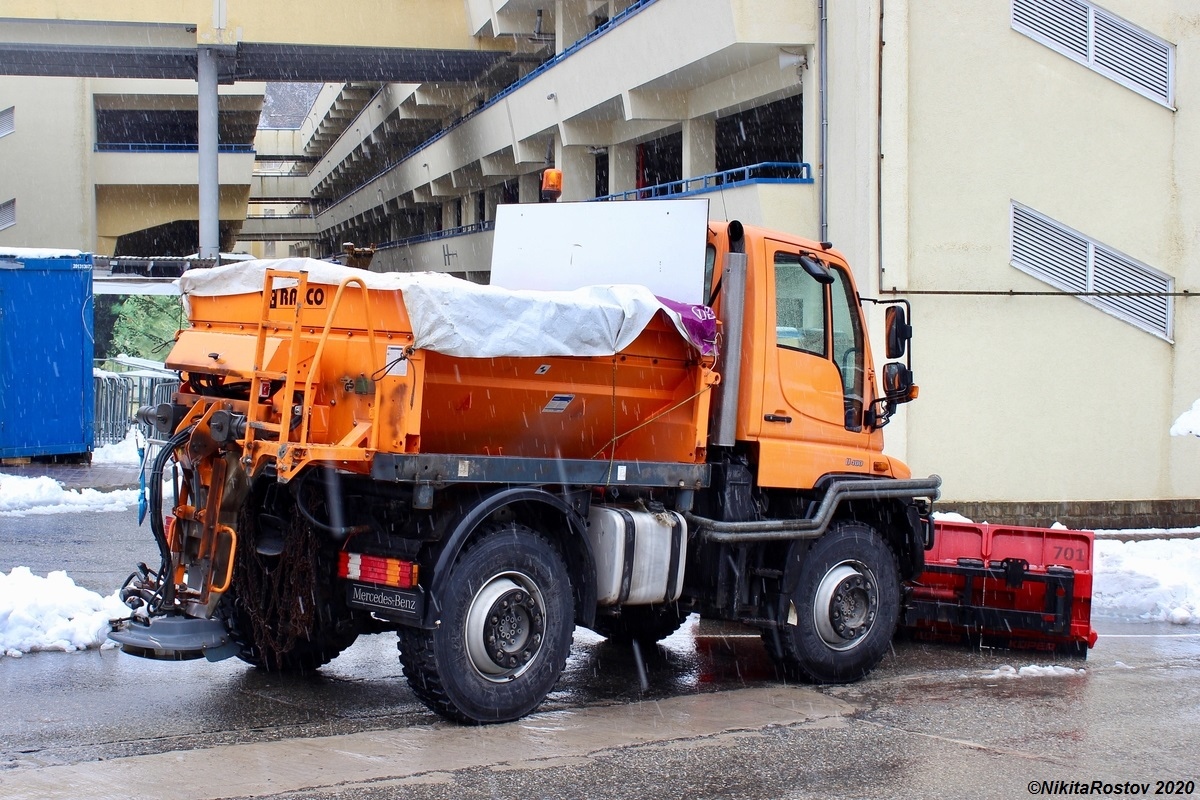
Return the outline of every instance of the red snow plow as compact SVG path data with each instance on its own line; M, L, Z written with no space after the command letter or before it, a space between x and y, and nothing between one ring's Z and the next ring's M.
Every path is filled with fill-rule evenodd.
M941 641L960 640L991 646L1046 651L1083 657L1098 638L1090 623L1093 533L1086 531L935 521L935 545L926 554L924 571L908 585L910 595L903 623L915 638Z

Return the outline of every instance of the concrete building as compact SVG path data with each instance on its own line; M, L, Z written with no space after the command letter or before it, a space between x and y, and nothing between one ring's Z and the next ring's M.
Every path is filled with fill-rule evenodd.
M185 255L196 252L198 206L196 95L194 82L138 79L0 76L0 141L0 210L0 245L73 248L105 255ZM263 83L245 83L222 87L220 102L220 220L225 242L230 246L244 218L254 162L253 144L264 92Z
M308 119L297 130L259 130L254 144L260 160L239 236L255 253L336 255L345 241L380 246L373 269L451 271L482 279L488 269L496 206L538 200L538 176L549 160L565 171L564 201L691 195L708 198L712 218L735 218L831 241L854 262L863 295L908 298L916 327L914 366L922 394L888 429L889 448L919 472L943 474L945 500L981 518L1077 522L1109 513L1180 524L1200 517L1200 458L1195 440L1168 437L1171 421L1200 395L1200 316L1195 303L1200 193L1193 181L1200 145L1188 95L1196 95L1198 30L1188 0L1006 0L970 4L940 0L840 3L824 0L463 0L465 35L499 58L468 81L327 83L321 88ZM10 230L0 230L0 244L16 243ZM7 106L0 82L0 132Z

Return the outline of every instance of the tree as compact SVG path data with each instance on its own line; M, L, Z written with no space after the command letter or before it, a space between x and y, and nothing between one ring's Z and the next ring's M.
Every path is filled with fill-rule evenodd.
M172 296L131 295L115 307L115 318L112 337L111 354L123 354L162 361L178 330L186 325L180 298Z

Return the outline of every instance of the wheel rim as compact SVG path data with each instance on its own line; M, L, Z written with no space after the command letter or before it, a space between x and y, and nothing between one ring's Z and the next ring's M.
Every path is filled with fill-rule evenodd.
M470 663L482 677L495 682L504 682L516 678L533 664L542 645L545 627L545 606L541 593L531 579L521 573L507 572L492 577L475 595L468 610L464 636Z
M866 566L856 561L844 561L831 568L818 585L813 604L813 613L816 630L823 642L832 649L842 651L859 646L871 629L878 613L879 595L877 583L873 574Z

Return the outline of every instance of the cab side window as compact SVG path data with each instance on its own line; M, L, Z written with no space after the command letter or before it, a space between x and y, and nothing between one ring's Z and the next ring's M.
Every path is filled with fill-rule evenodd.
M864 354L864 336L858 311L859 302L850 282L841 268L834 267L829 270L836 280L831 284L834 358L842 377L847 429L861 430L863 408Z
M827 358L826 314L826 294L822 285L805 271L797 254L778 252L775 256L776 321L777 346Z
M715 269L716 255L716 248L711 244L707 244L705 254L705 261L703 291L701 296L705 305L712 305L715 299L713 281Z

